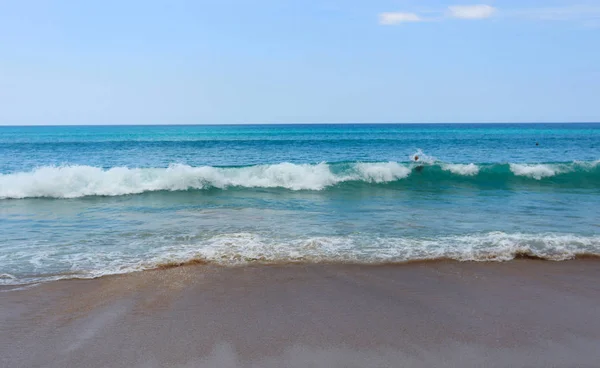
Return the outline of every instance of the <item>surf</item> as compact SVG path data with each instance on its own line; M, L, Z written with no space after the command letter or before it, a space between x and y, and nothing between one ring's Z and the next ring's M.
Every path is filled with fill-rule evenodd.
M63 272L50 274L38 271L33 273L15 276L14 271L0 275L0 285L18 285L72 278L94 278L102 276L192 264L234 267L254 264L265 265L298 263L303 264L329 263L374 265L426 261L451 260L466 262L505 262L520 258L527 258L550 261L563 261L581 258L600 258L600 236L562 233L509 233L496 231L491 232L429 237L378 237L361 235L284 238L251 232L223 233L205 237L189 243L174 244L164 243L150 247L143 252L128 255L126 249L103 253L97 250L82 249L75 254L48 253L44 248L29 249L26 257L13 263L5 259L7 269L20 269L18 262L42 259L49 264L62 264Z
M105 168L83 165L45 166L26 172L0 174L0 199L49 198L65 199L92 196L117 196L159 191L187 191L191 190L273 188L295 191L322 191L346 185L394 185L406 187L427 185L432 186L469 184L482 186L531 185L552 185L572 187L598 187L600 183L600 161L560 163L515 163L497 164L475 163L447 163L423 159L419 163L390 161L384 162L294 163L286 162L275 164L224 167L206 166L195 167L183 164L173 164L163 168L139 168L119 167ZM421 169L416 171L418 165Z

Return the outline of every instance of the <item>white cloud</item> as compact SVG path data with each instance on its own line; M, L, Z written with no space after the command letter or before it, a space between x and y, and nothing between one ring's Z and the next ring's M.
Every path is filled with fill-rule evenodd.
M386 12L379 14L379 23L383 25L394 25L407 22L420 22L425 20L415 13L397 12Z
M412 12L386 12L379 14L379 23L383 25L394 25L411 22L434 22L443 21L451 18L465 20L485 19L493 17L504 20L543 21L559 21L576 23L589 28L596 28L600 27L600 5L580 4L558 7L518 8L500 10L492 6L483 4L475 5L454 5L450 6L446 9L429 9L424 12L425 16Z
M449 6L449 16L454 18L465 19L484 19L493 16L497 9L488 5L478 4L480 5L463 5Z

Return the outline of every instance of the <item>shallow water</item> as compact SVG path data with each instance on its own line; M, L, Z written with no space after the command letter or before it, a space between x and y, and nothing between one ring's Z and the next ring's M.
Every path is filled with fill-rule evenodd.
M86 277L125 272L197 258L224 264L241 264L249 262L389 262L447 257L464 260L508 260L523 253L556 261L580 255L600 253L600 124L478 124L439 125L167 126L73 127L0 127L0 283L15 284L69 277Z

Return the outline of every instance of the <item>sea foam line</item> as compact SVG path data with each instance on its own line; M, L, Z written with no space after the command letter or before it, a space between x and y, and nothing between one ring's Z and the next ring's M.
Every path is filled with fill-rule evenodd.
M92 278L113 274L119 274L190 263L202 263L226 266L239 266L251 264L319 263L375 264L446 259L461 261L485 261L504 262L523 256L552 261L562 261L584 256L600 256L600 236L549 233L535 234L490 232L464 235L418 238L355 236L328 236L285 239L253 233L235 233L215 235L191 244L153 246L130 255L116 251L104 252L100 249L81 251L72 254L44 253L43 264L38 264L35 272L27 272L30 276L23 278L13 276L0 279L0 285L15 285L69 278ZM58 263L66 267L63 274L44 275L42 270ZM4 257L3 264L5 268L20 267ZM29 250L27 257L36 258L35 250ZM24 257L18 257L19 264L25 261Z

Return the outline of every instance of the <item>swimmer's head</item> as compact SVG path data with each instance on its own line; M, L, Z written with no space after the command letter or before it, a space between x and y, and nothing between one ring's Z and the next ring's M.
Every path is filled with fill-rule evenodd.
M419 160L419 156L417 155L414 156L414 161L418 161Z

